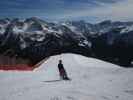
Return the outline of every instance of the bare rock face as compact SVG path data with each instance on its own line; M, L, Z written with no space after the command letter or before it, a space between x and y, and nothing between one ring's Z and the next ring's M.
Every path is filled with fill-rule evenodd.
M0 22L0 63L1 65L7 63L2 60L2 57L9 59L10 58L14 61L12 62L8 60L7 64L11 64L11 63L15 64L19 63L31 65L35 65L36 64L42 60L50 56L59 54L64 53L74 53L83 55L89 57L93 57L114 63L121 65L128 66L130 65L132 60L133 60L133 27L133 22L116 22L106 21L96 24L91 24L84 21L66 21L57 23L47 22L37 18L33 17L25 20L15 19L9 20L11 19L1 19Z

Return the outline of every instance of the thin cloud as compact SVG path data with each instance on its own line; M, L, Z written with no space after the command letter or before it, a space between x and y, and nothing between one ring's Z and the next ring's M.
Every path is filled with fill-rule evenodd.
M68 11L67 13L67 11L63 14L55 17L58 17L62 19L65 18L63 19L68 18L73 18L73 19L77 17L78 18L85 16L88 17L86 16L91 17L96 17L101 20L107 19L116 20L131 21L133 21L133 12L132 14L133 10L132 12L133 6L133 0L125 0L123 1L111 4L107 4L99 2L101 6L93 8L92 9L88 8L76 11Z

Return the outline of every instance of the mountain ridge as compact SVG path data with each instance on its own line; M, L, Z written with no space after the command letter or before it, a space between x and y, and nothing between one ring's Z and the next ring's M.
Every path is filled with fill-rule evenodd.
M9 56L14 56L29 59L33 65L50 56L62 53L75 53L83 55L88 57L92 57L107 61L121 65L128 66L130 65L132 60L133 60L133 53L131 52L133 49L133 40L132 42L133 37L132 32L133 34L133 22L113 22L109 20L101 22L96 24L92 24L84 21L64 21L57 23L44 21L44 20L34 17L23 20L21 20L17 18L15 19L8 19L0 20L0 54L3 54ZM126 54L122 54L125 52L126 50Z

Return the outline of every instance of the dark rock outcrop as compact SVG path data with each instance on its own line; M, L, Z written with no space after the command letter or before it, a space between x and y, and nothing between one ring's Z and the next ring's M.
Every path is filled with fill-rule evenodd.
M50 23L34 17L25 20L21 20L17 19L11 20L8 19L0 20L0 55L8 56L13 57L13 56L24 59L29 59L30 63L30 64L34 65L45 58L54 55L64 53L75 53L83 55L89 57L93 57L114 63L121 65L127 66L131 66L130 65L133 59L133 23L131 22L116 22L106 21L96 24L91 24L84 21L70 21L58 23Z

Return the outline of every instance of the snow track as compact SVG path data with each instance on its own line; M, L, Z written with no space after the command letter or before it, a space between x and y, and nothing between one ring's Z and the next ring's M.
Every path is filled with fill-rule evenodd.
M127 69L119 67L119 66L108 63L98 60L90 58L87 58L79 55L69 54L62 54L60 57L59 55L51 57L38 68L36 69L32 72L13 72L9 71L5 72L0 72L0 100L132 100L133 98L133 69ZM62 58L64 66L68 74L68 76L73 80L69 81L57 81L55 80L59 80L58 70L57 68L58 60ZM45 82L47 81L54 81L52 82Z

